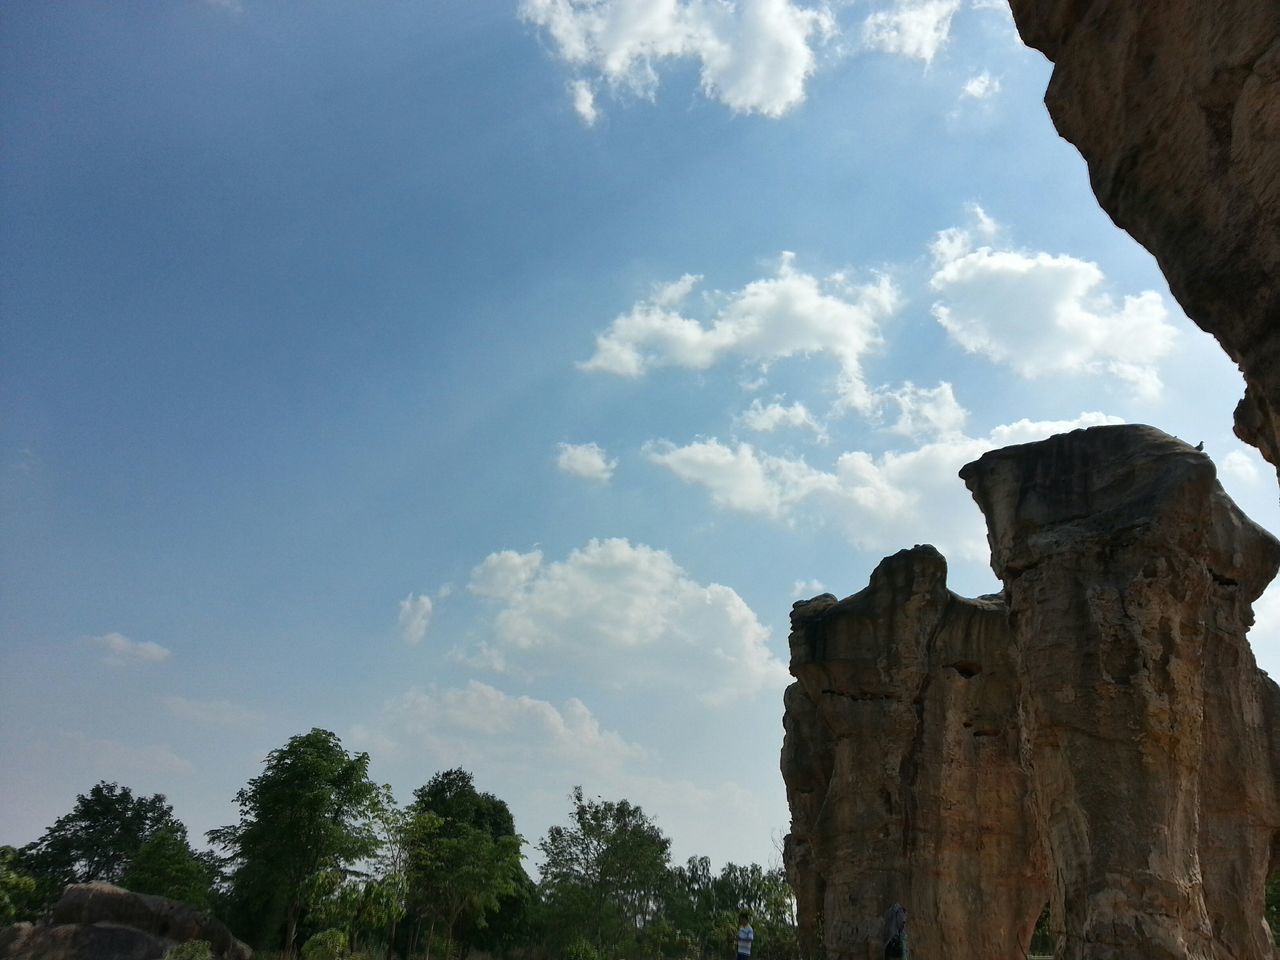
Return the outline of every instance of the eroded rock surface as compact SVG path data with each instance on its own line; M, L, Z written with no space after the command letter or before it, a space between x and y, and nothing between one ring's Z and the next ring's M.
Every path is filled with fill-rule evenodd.
M48 923L15 925L0 932L0 960L160 960L175 944L193 940L208 941L213 955L226 960L252 960L252 950L234 937L222 922L188 904L158 896L134 893L105 882L68 885L51 913Z
M865 590L840 602L828 595L794 606L791 637L793 685L787 692L782 766L793 817L785 855L797 889L803 944L833 960L874 955L882 916L895 899L908 906L913 953L952 960L1023 956L1037 917L1049 902L1062 956L1095 960L1184 958L1260 960L1274 956L1263 914L1264 880L1280 866L1280 689L1258 670L1245 638L1254 602L1280 566L1280 543L1248 520L1222 492L1208 457L1151 427L1099 427L990 453L961 472L988 520L994 568L1004 583L1003 595L966 601L945 589L945 560L931 547L916 547L883 560Z
M1236 413L1236 431L1280 469L1280 338L1273 333L1280 316L1280 2L1266 0L1010 0L1021 37L1056 63L1045 101L1057 130L1085 156L1095 194L1108 214L1154 255L1188 317L1216 337L1244 373L1248 390Z

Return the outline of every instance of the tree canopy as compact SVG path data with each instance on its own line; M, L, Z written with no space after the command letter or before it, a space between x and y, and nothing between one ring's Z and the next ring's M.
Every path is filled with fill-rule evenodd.
M235 795L240 811L239 823L209 831L209 840L228 851L228 861L235 873L236 888L250 899L247 904L258 911L258 933L267 935L284 925L283 946L287 956L295 952L298 925L305 908L309 884L325 871L342 871L375 853L378 844L373 822L382 796L378 786L368 779L369 756L364 753L349 755L335 734L315 727L309 733L292 737L285 746L269 753L263 772Z
M53 902L66 884L96 881L121 882L133 861L145 844L163 830L186 840L186 827L174 818L172 808L161 793L144 798L113 782L100 781L85 794L78 795L72 811L58 818L37 841L22 848L20 858L23 869L37 880L39 897L46 903Z

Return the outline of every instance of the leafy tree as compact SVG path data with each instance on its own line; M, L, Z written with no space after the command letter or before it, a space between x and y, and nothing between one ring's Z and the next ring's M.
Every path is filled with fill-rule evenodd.
M559 928L587 933L598 951L614 955L660 912L667 887L670 841L639 807L627 801L587 800L580 785L572 790L571 825L551 827L539 847L545 858L541 873L541 888L553 912L560 916Z
M23 871L19 861L19 853L13 846L0 846L0 928L18 921L32 918L38 911L36 879Z
M428 916L432 923L428 939L438 923L444 929L446 958L451 954L459 921L465 917L481 928L485 925L487 914L499 908L499 898L515 894L517 873L521 871L520 838L514 835L494 837L485 830L468 824L445 820L429 812L414 816L409 828L409 890L416 912Z
M1271 928L1275 945L1280 946L1280 871L1268 879L1265 890L1265 910L1268 923Z
M515 832L514 821L507 804L490 793L477 791L471 773L456 767L437 774L415 792L405 836L407 855L407 886L416 917L428 921L428 943L438 927L443 929L447 953L457 940L468 946L487 939L486 946L497 946L521 923L530 883L521 866L521 839ZM491 916L502 921L496 936L485 937Z
M240 811L239 823L209 831L209 840L229 852L228 862L234 868L235 899L258 914L257 933L270 936L284 930L283 943L286 956L294 953L299 925L308 901L309 886L325 871L344 871L377 851L374 821L383 794L368 778L368 754L348 755L335 734L318 728L291 738L285 746L269 753L263 772L235 795Z
M143 844L131 862L122 879L122 885L134 892L159 895L191 904L201 909L208 909L212 904L217 868L208 856L203 857L192 850L185 833L166 827L159 830Z
M72 811L56 820L40 839L22 849L21 858L24 868L37 879L39 899L50 904L67 884L100 881L120 883L133 860L147 841L161 831L168 830L186 839L186 828L173 817L172 808L161 793L146 797L135 797L129 788L102 781L92 787L87 795L79 795Z

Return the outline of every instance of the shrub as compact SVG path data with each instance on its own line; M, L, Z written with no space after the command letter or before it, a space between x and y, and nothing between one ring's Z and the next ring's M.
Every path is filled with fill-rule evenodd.
M302 960L342 960L347 954L347 937L344 931L332 928L315 933L304 945L301 952Z
M166 960L212 960L212 952L210 942L202 940L190 940L178 944L169 950L166 956Z

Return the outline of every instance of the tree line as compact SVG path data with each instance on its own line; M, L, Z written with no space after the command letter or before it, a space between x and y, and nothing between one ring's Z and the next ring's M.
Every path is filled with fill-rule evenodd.
M567 823L551 827L536 846L542 858L536 881L524 870L521 838L506 802L475 787L471 773L457 768L438 772L403 806L368 776L369 755L348 752L334 733L314 728L268 754L261 773L236 793L238 821L207 832L212 849L197 851L163 795L139 796L116 783L98 782L34 842L21 848L0 847L0 925L41 916L69 883L108 881L140 893L160 894L210 911L255 948L307 960L462 960L472 951L524 960L728 959L740 909L751 913L759 960L797 960L793 897L781 870L731 864L714 874L705 856L672 865L669 839L638 805L588 796L580 786L571 790Z

